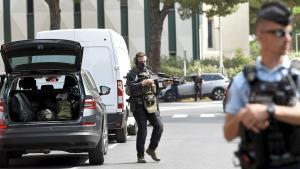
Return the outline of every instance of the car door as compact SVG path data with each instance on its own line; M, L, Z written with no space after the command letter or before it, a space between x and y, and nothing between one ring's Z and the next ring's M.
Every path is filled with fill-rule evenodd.
M201 76L203 80L202 91L203 94L211 93L214 87L214 81L212 81L213 77L212 79L212 75L206 74L202 74Z
M178 91L180 96L190 96L195 94L194 82L193 81L191 77L188 76L184 78L184 82L182 84L178 85Z
M1 53L2 57L5 67L5 71L7 74L16 73L45 72L53 71L57 72L59 71L66 72L79 72L81 68L82 59L82 55L83 49L79 43L73 41L53 39L37 39L33 40L29 40L17 41L8 43L1 45Z

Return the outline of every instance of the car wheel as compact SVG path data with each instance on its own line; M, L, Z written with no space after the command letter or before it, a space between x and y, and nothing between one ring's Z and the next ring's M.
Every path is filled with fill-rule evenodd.
M101 134L101 137L96 147L92 149L90 149L88 153L89 157L89 161L90 165L102 165L104 161L104 148L103 141L104 137L103 139L103 134Z
M166 92L164 98L165 102L174 102L175 100L175 98L171 90L170 90Z
M127 124L125 123L124 127L120 129L116 130L116 138L118 143L125 143L127 140L127 133L128 135L127 130Z
M128 134L131 135L136 135L137 133L138 127L136 122L134 122L134 125L130 125L128 128Z
M1 168L6 167L10 166L9 165L9 158L7 153L5 152L0 152L0 158L1 156L0 161L0 166Z
M218 88L214 90L212 94L212 99L215 100L222 100L224 97L224 90L220 88Z
M103 144L104 154L107 154L108 150L108 128L107 123L105 123L104 128L102 134L103 132Z

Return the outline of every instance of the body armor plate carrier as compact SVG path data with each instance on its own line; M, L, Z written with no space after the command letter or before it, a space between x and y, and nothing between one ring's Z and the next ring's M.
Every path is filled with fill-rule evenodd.
M241 142L239 146L239 150L234 154L240 159L240 164L243 169L265 169L269 167L274 167L288 165L295 163L300 162L300 126L295 126L281 122L271 117L270 122L270 126L266 129L257 134L247 129L242 124L241 129ZM254 65L248 65L244 68L243 72L249 84L251 92L249 99L249 103L258 103L267 104L274 103L278 105L294 106L298 100L297 77L298 79L299 61L292 63L289 73L278 82L266 82L258 79L256 75L256 69Z

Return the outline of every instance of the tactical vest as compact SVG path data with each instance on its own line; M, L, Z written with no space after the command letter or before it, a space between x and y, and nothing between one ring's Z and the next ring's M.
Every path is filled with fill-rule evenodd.
M274 167L288 165L295 163L300 162L300 126L295 126L285 123L279 121L274 118L271 118L269 127L257 134L252 131L247 129L242 124L241 129L241 141L239 149L236 153L240 160L241 167L244 169L265 169L270 167ZM260 103L265 104L274 103L278 105L294 106L298 100L297 82L298 72L295 73L296 67L293 63L288 74L282 78L279 82L268 82L257 79L256 70L254 65L249 65L244 68L243 72L249 84L251 92L249 98L249 103Z
M157 91L157 87L154 82L151 86L149 85L147 85L143 86L142 93L143 100L144 106L148 113L153 113L158 112L157 101L157 96L156 98ZM141 76L143 76L149 78L147 79L151 78L151 74L147 69L146 71L142 73L145 74Z

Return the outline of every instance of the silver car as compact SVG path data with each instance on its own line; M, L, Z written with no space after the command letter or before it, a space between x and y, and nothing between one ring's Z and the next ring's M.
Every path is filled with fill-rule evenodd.
M106 108L100 96L109 94L110 88L105 86L99 86L100 92L91 75L87 70L81 69L82 57L83 49L79 43L66 40L40 40L29 40L6 43L1 46L1 53L5 66L6 73L2 89L0 93L0 168L9 166L10 159L17 158L22 158L23 154L33 152L48 153L53 150L60 150L73 153L88 152L89 163L93 165L101 165L104 161L104 155L108 149L108 133Z
M220 73L202 73L201 76L203 80L202 89L202 93L203 97L208 97L212 99L213 100L222 100L224 96L224 92L227 87L229 83L229 79L227 77ZM180 79L180 83L178 86L178 90L179 98L191 98L195 96L195 90L194 83L192 79L193 76L187 76ZM174 101L175 98L172 91L171 86L168 86L168 87L160 92L160 99L161 99L167 102Z

